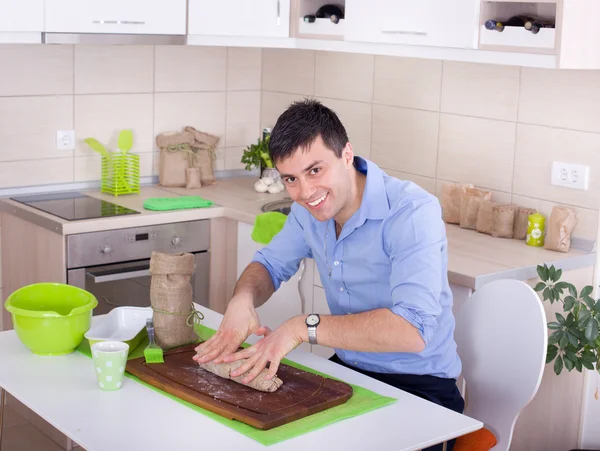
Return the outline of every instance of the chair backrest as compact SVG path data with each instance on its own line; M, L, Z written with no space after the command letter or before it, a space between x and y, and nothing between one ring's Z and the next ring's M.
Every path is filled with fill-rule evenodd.
M496 437L498 442L493 451L508 451L511 442L515 423L521 411L532 399L538 390L544 369L547 349L547 324L542 302L534 290L523 282L515 280L499 280L488 283L473 293L460 309L456 319L455 337L463 366L463 376L465 380L467 401L465 414L481 421Z

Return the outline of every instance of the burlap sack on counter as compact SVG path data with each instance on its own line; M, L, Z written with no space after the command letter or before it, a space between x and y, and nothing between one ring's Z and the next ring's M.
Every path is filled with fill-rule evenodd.
M516 211L514 220L513 237L515 239L521 240L525 240L527 235L528 223L528 219L530 215L536 212L536 209L522 207L518 207Z
M481 233L491 235L494 218L493 208L497 203L487 200L481 202L479 207L476 225L476 230Z
M191 278L194 273L194 255L189 253L170 254L153 251L151 255L150 265L151 283L150 292L151 304L153 311L153 319L157 344L164 350L198 341L198 337L193 328L194 322L193 290L191 283Z
M465 188L461 195L460 210L460 222L459 224L461 228L476 229L477 220L480 204L484 201L491 201L491 192L475 188Z
M442 187L441 202L443 218L444 222L452 224L460 224L460 219L461 197L466 188L473 188L475 187L471 184L462 185L458 183L444 183Z
M555 206L552 210L551 214L546 224L546 233L544 245L545 249L568 253L570 248L571 240L571 235L578 221L576 213L573 209L565 207Z
M193 149L196 155L196 167L198 167L200 171L200 177L202 186L212 185L216 183L216 179L214 173L214 163L216 159L216 147L220 139L219 137L203 132L196 130L194 127L186 126L183 131L190 133L194 138Z
M502 238L512 238L513 234L515 213L517 207L514 205L495 205L493 208L493 216L494 220L492 228L492 236Z
M165 132L157 135L156 140L157 145L161 150L160 154L159 173L159 184L162 186L175 187L186 187L186 170L193 165L193 157L192 145L194 142L194 137L190 132Z
M186 168L186 188L191 189L202 188L201 179L201 174L199 168Z

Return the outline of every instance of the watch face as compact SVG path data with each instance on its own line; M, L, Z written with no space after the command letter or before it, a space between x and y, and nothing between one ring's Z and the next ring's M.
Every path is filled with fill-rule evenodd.
M319 317L316 315L312 314L308 316L306 320L307 325L312 326L317 325L319 322Z

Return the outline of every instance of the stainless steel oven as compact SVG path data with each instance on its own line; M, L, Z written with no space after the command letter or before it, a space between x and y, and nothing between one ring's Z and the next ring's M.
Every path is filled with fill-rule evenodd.
M194 302L208 307L209 279L210 263L209 259L210 227L209 219L186 222L76 234L67 236L67 283L85 289L97 297L99 303L93 314L104 314L119 306L138 306L145 307L150 305L150 287L151 277L149 271L150 258L153 251L172 253L191 252L195 257L195 273L192 279Z

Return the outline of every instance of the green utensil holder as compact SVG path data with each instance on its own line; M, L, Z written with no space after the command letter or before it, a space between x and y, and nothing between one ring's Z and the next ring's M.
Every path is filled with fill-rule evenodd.
M124 153L111 152L109 158L102 156L101 183L101 192L116 196L128 194L133 194L140 193L140 172L139 155L130 153Z

